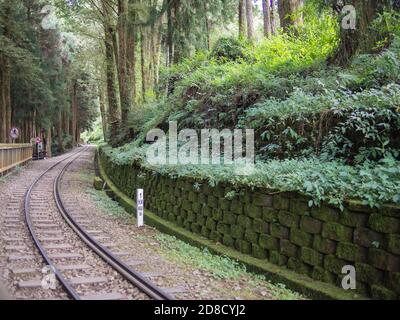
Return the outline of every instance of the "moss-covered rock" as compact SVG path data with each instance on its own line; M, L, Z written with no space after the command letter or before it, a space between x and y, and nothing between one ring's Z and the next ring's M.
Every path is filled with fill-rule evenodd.
M349 242L351 241L353 236L353 232L352 228L341 225L342 224L334 223L327 222L323 224L322 235L322 237L337 241Z
M254 231L258 233L267 233L269 230L269 224L261 219L257 218L259 219L255 219L254 218L252 227L253 231Z
M375 299L384 300L397 300L397 294L394 292L382 286L376 285L372 285L371 288L372 297Z
M299 224L300 218L299 216L291 213L292 212L286 211L280 211L278 215L278 219L280 223L284 226L291 228L298 228Z
M400 235L398 234L391 234L389 235L388 236L388 251L392 253L400 256Z
M384 241L384 237L383 235L379 233L366 228L356 228L354 231L354 243L356 244L367 248L372 247L378 248L382 247L382 245Z
M201 234L202 225L201 227L201 225L196 223L192 223L191 228L192 232L196 233L197 234Z
M213 229L210 233L209 238L214 241L217 242L222 242L222 235L218 232L214 230Z
M253 204L247 204L244 209L244 213L248 216L252 218L261 218L262 214L262 208L257 206Z
M212 208L217 208L218 206L218 198L212 195L208 195L208 197L206 198L208 198L207 202L208 206L210 206Z
M252 246L252 254L255 258L262 259L263 259L267 258L267 250L263 248L258 245L253 243Z
M326 270L331 272L337 274L337 275L342 274L342 270L344 266L348 265L349 263L344 260L340 259L333 255L326 255L324 259L324 263L323 265Z
M320 281L324 281L324 275L326 271L325 271L323 267L315 266L312 271L311 276L314 280Z
M209 229L205 226L203 226L201 230L201 235L206 238L210 238L209 237L211 230Z
M373 266L382 270L391 271L396 272L400 270L400 258L397 256L391 254L383 250L373 248L369 248L368 258L368 262Z
M218 209L213 209L212 214L212 218L216 221L221 221L223 217L223 211L221 209L217 208Z
M238 248L239 251L245 254L250 254L252 249L251 244L250 242L243 240L237 240L237 244Z
M323 238L320 236L314 236L313 244L313 248L319 252L321 252L327 254L334 254L336 251L336 242L333 241L328 239Z
M243 239L245 230L242 226L238 225L232 225L231 228L231 236L236 239Z
M301 218L300 225L300 229L308 233L315 234L321 234L322 230L322 223L320 220L312 218L313 217L308 216L304 216Z
M94 188L97 190L102 190L103 188L104 183L102 179L99 177L95 177L93 183Z
M312 208L311 212L311 216L319 220L321 220L325 222L338 222L339 220L339 210L323 206L316 208Z
M298 259L293 257L290 257L287 264L288 269L290 269L295 271L298 273L303 274L309 276L312 274L312 267L304 263Z
M363 262L367 260L367 249L356 245L352 243L342 242L340 242L337 247L336 255L340 258L343 259L350 261L357 262Z
M312 245L312 241L313 237L310 233L309 235L308 233L298 229L291 229L290 232L290 238L291 242L299 246L311 247Z
M289 211L294 214L296 214L300 216L308 215L310 213L311 209L306 201L299 199L292 199L290 203L290 206Z
M259 234L249 229L248 228L245 232L244 239L253 244L258 244L259 236Z
M260 193L254 193L252 196L252 202L255 206L268 207L272 207L272 204L273 200L272 196Z
M286 197L280 194L281 195L277 195L273 196L273 208L280 210L289 210L290 201L289 198Z
M380 214L371 214L368 221L368 224L370 228L378 232L387 233L395 233L399 231L400 229L400 220L396 218L384 216Z
M225 235L226 234L230 234L230 225L219 222L217 225L217 231L220 233Z
M288 228L276 223L271 223L270 226L270 231L271 235L277 238L282 239L289 239L289 228Z
M222 243L227 246L232 247L234 247L235 242L234 238L227 234L226 233L223 237Z
M274 237L270 235L265 234L261 234L259 238L259 245L263 248L270 250L275 250L276 252L279 248L279 239Z
M390 272L388 275L388 281L389 285L394 291L400 295L400 272Z
M229 212L224 212L223 215L223 222L231 225L234 224L236 224L237 220L237 215L233 214Z
M279 211L275 209L271 208L263 208L262 215L263 220L267 222L276 222L278 219L278 213Z
M384 274L383 271L377 269L368 264L364 263L355 263L356 275L356 279L369 284L378 284L382 282Z
M291 257L297 257L298 253L298 247L290 242L289 240L281 239L280 242L280 253L286 256Z
M252 225L252 219L248 217L243 215L239 215L237 221L238 224L246 229L250 229Z
M281 254L277 251L270 251L269 258L271 263L281 266L286 266L288 261L288 258L285 256Z
M304 247L302 249L301 247L301 252L300 257L302 261L310 265L315 266L322 266L323 262L323 255L320 253L310 248Z
M365 227L368 221L368 215L364 213L362 213L351 211L347 209L340 213L340 217L339 222L340 223L346 226L353 227Z
M211 230L215 230L216 228L216 221L211 218L207 218L206 225L207 228Z

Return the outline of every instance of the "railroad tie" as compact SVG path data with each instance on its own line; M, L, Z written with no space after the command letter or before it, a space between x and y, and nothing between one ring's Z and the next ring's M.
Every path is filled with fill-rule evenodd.
M69 280L71 284L76 285L97 284L100 283L104 283L108 281L109 280L105 277L80 277L78 278L74 278Z
M111 293L102 293L90 295L83 296L82 299L83 300L123 300L127 298L123 295L119 293L115 292Z

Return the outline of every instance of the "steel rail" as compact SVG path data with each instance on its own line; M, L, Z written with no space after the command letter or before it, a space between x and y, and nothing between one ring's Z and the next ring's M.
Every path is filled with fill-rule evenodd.
M30 212L30 200L33 189L37 184L46 174L52 170L57 166L63 162L69 159L75 155L78 155L86 149L82 149L84 150L79 150L68 156L59 161L52 166L46 170L38 177L34 181L29 187L26 192L24 196L24 211L25 221L27 225L29 231L34 243L47 265L51 267L55 275L62 285L70 297L75 300L79 300L81 299L77 292L71 285L68 281L56 267L46 252L39 239L34 228L31 217Z
M170 295L147 279L142 275L123 262L108 249L102 245L97 241L76 222L66 209L62 200L61 193L61 181L65 173L69 167L76 159L74 159L67 164L61 171L55 180L53 193L55 201L60 212L64 219L80 238L84 242L105 261L122 275L127 280L137 287L151 298L157 300L174 300Z

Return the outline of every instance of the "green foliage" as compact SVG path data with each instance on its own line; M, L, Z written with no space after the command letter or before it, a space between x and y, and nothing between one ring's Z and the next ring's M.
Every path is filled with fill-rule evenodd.
M282 33L270 38L266 38L259 44L253 48L249 46L247 55L251 55L255 59L256 63L280 74L291 73L302 70L319 62L323 62L335 49L337 45L337 23L335 17L324 12L319 16L309 15L304 27L293 33Z
M169 254L174 256L185 262L198 268L206 270L210 272L217 278L226 279L239 278L246 274L246 267L236 261L224 256L220 256L212 255L207 249L201 250L171 236L163 234L157 235L157 239L160 243L162 248L168 250Z
M346 165L339 161L325 161L315 158L303 159L258 161L254 167L243 168L241 164L233 165L187 165L183 166L177 165L151 166L145 160L146 146L139 148L125 146L117 150L106 146L101 150L117 164L131 164L137 161L144 167L175 179L182 177L191 177L199 181L206 181L209 185L214 186L220 183L227 182L235 186L260 187L272 190L289 191L295 191L312 198L311 205L318 205L323 201L342 208L346 200L359 200L372 207L378 207L383 204L392 203L400 204L400 162L391 157L385 158L377 162L369 161L354 166ZM245 173L244 175L237 175L238 171Z
M86 188L86 194L90 195L91 198L97 207L104 212L113 216L121 217L127 219L128 215L124 209L116 202L110 199L104 191L98 191L92 188L88 188L87 190Z
M379 34L379 38L382 39L377 43L376 48L377 49L383 48L387 46L392 41L395 36L400 37L400 12L393 10L389 10L391 11L386 11L379 15L377 19L374 22L371 28L375 33Z
M211 53L211 58L215 59L221 62L236 61L244 58L244 46L240 42L240 41L235 38L220 38L216 43Z
M93 126L94 128L90 130L85 131L81 136L81 137L85 142L97 144L101 143L104 141L103 130L102 126L101 119L97 119Z
M400 149L397 137L400 126L400 117L397 109L400 104L400 86L393 84L381 88L380 90L374 89L365 90L357 93L353 93L347 90L327 90L322 94L316 95L307 93L300 89L296 89L286 100L269 99L246 110L244 115L241 119L242 126L253 128L260 132L260 155L264 158L284 158L305 155L319 154L322 146L325 159L345 158L352 162L355 158L359 163L366 159L379 159L387 155L390 149Z
M174 178L193 177L200 183L204 181L212 185L227 181L235 186L263 187L274 190L298 192L311 198L310 205L318 205L323 201L341 207L347 200L356 199L372 207L388 203L400 203L399 177L400 83L400 38L397 34L396 14L392 13L380 17L375 23L392 38L380 54L358 55L346 69L326 65L325 60L336 49L338 32L336 19L321 6L321 16L307 15L305 27L271 37L254 46L246 45L244 59L224 59L220 61L202 54L164 72L162 89L169 93L155 105L144 108L142 115L134 117L132 123L138 138L134 141L118 149L104 149L117 164L140 162L143 166ZM168 131L168 121L178 121L179 128L254 128L256 135L256 150L258 158L255 168L240 176L235 173L241 166L148 166L143 159L147 146L143 144L146 133L155 126ZM231 44L221 40L221 54L230 56ZM313 2L307 10L315 10L317 3Z

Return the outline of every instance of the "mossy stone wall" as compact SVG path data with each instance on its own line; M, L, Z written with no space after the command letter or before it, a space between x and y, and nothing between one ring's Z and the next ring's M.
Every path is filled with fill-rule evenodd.
M226 195L233 189L231 185L219 185L211 188L207 182L184 178L174 179L142 168L138 165L117 165L100 150L100 158L108 176L118 188L131 198L135 200L137 187L145 190L145 207L164 219L195 233L260 259L266 259L270 262L290 269L314 279L341 287L343 265L354 265L357 273L357 291L365 295L379 299L400 299L400 209L396 207L387 207L379 209L371 209L354 202L348 204L343 212L336 208L324 205L318 208L309 208L307 198L294 193L276 193L268 194L269 190L242 188L233 199L227 199Z

